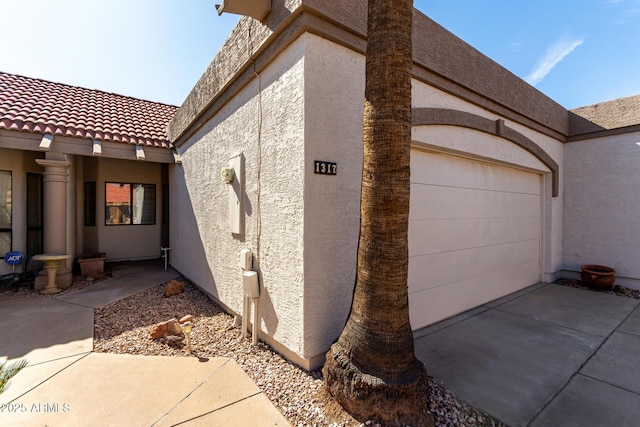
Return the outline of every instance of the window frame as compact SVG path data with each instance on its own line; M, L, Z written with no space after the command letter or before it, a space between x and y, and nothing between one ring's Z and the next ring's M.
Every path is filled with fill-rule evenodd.
M138 182L127 182L105 181L105 200L104 205L105 211L104 226L142 226L157 225L157 185L155 184L142 183ZM109 208L114 206L107 205L107 190L110 184L117 185L120 187L129 186L129 199L128 203L129 217L129 222L110 223L108 222L111 217L109 213ZM133 218L134 196L134 189L138 186L142 186L145 188L153 188L152 196L153 222L147 222L135 223ZM142 210L141 219L146 217L144 209L147 203L146 198L143 201L143 212Z
M9 234L9 252L11 252L13 248L13 172L10 170L0 170L0 174L4 175L8 175L9 179L9 183L8 190L11 195L9 213L9 226L7 229L6 227L0 228L0 233L6 234L5 233ZM5 253L0 253L0 255L3 259L8 252Z

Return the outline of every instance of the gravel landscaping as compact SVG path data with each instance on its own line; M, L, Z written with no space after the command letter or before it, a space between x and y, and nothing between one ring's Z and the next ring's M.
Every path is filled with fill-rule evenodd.
M232 357L248 374L257 385L294 426L343 426L378 425L373 421L362 424L354 420L322 392L322 375L320 370L308 372L289 362L262 342L253 347L248 339L240 339L240 328L234 327L234 319L195 286L186 281L184 293L168 298L163 296L165 284L95 310L94 350L100 352L188 357L187 348L183 341L176 343L162 339L150 339L150 330L154 324L174 318L178 319L189 314L194 316L190 342L194 356L202 358L213 357ZM434 415L437 426L499 426L503 425L466 403L457 399L443 385L431 381L432 390L429 410Z
M559 279L554 283L566 286L598 292L630 298L636 299L640 299L640 290L630 289L622 286L616 285L612 286L610 289L600 290L594 289L584 285L582 281L573 279Z

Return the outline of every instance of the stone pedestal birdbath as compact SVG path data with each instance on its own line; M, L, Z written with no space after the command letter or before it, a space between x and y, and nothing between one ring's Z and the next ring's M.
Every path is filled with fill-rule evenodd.
M56 286L56 274L61 262L71 258L71 255L61 254L40 254L33 256L32 260L43 262L47 273L47 279L48 279L46 287L40 292L43 294L55 294L62 291Z

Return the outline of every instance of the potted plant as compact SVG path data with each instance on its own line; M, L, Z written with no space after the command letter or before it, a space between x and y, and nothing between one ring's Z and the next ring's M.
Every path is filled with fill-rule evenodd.
M78 258L78 262L80 267L81 273L83 277L91 277L95 279L102 279L104 276L104 264L106 256L106 253L98 253L100 254L86 255L82 255Z
M583 265L581 268L581 276L582 280L586 286L596 289L608 289L614 284L616 271L612 268L600 265Z

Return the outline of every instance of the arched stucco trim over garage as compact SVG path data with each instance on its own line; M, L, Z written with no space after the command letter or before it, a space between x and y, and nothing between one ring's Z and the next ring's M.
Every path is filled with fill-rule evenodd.
M509 141L524 149L533 155L549 168L552 174L552 196L557 198L559 186L559 166L544 150L533 141L520 133L506 126L504 120L500 119L495 121L470 113L456 110L439 108L412 108L412 126L433 125L447 125L464 127L494 135L496 135Z

